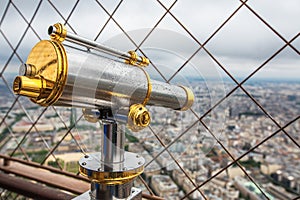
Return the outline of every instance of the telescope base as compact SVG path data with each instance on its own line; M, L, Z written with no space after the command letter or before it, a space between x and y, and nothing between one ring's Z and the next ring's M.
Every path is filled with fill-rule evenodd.
M79 160L79 170L82 175L88 177L92 181L108 185L117 185L124 184L131 181L143 172L144 168L145 159L138 154L133 153L125 151L124 154L124 161L119 163L108 163L101 161L101 152L92 153L83 157Z

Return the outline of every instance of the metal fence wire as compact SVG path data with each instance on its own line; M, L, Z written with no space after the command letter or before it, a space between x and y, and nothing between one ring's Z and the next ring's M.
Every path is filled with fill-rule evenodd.
M74 0L70 1L7 1L0 1L0 93L1 153L14 157L20 157L28 161L38 162L42 165L50 164L62 170L69 170L73 167L66 167L61 154L72 152L79 152L83 155L98 148L94 142L99 138L99 125L92 126L84 121L80 112L73 108L47 107L38 107L25 98L12 94L12 81L17 73L19 65L25 62L28 54L33 45L40 40L47 39L47 27L57 22L64 23L71 32L121 50L135 50L152 60L148 69L156 78L169 83L184 79L183 83L188 83L195 93L196 100L193 107L184 113L169 110L150 108L153 115L153 122L148 128L137 134L127 133L129 151L144 152L146 160L145 173L138 180L151 195L157 194L170 199L229 199L250 198L254 195L261 199L279 198L274 191L278 190L286 198L293 199L300 198L299 142L300 118L300 78L299 36L300 2L296 0L280 1L233 0L229 1L171 1L158 0L138 2L130 0L112 1L91 0L87 1ZM164 182L175 186L175 190L160 190L153 185ZM1 198L6 199L18 198L5 190L1 190ZM283 82L277 78L289 79Z

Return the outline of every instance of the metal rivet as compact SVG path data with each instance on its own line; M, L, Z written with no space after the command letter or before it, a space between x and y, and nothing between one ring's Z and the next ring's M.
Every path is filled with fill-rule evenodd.
M138 162L138 165L142 165L142 162Z
M101 171L102 169L103 168L98 168L98 171Z
M89 156L87 155L85 155L84 158L89 158Z
M140 156L141 155L136 155L136 158L139 158Z
M85 166L86 164L86 162L83 162L82 165Z

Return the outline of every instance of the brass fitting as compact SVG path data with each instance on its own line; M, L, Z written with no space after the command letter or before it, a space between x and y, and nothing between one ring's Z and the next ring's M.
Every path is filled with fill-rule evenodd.
M82 111L84 119L89 122L94 123L98 122L99 120L98 116L94 116L96 115L92 112L92 110L87 108L83 108Z
M67 35L67 31L66 27L62 24L61 23L57 23L53 25L48 28L48 33L50 36L51 40L60 41L58 42L63 42L65 39Z
M16 94L26 96L33 98L37 98L38 99L47 97L50 94L54 84L46 80L41 77L32 77L34 78L23 76L17 76L14 81L13 86L13 90Z
M128 116L128 126L132 131L136 132L146 127L150 124L151 119L150 114L146 107L142 104L134 104L130 106L130 108Z
M142 61L141 62L137 62L137 65L143 67L145 67L149 65L150 63L149 59L143 56L140 56L140 57Z
M136 52L134 51L129 51L128 53L130 54L131 58L126 60L125 61L126 64L128 64L136 66L138 56Z
M150 99L151 94L152 90L152 85L151 80L149 75L144 69L140 67L140 68L144 73L146 77L147 81L147 92L144 101L143 100L142 104L134 104L130 106L128 116L128 128L134 132L137 132L143 129L149 125L151 121L151 118L150 113L145 106L147 106L146 105ZM136 53L132 51L135 55L135 59L137 55ZM146 59L149 61L147 58Z
M134 51L130 51L128 52L131 57L131 58L125 60L125 63L128 64L135 66L144 67L148 66L150 62L148 58L142 56L138 56L138 54ZM141 60L140 62L137 60Z
M60 42L54 41L42 40L33 47L29 55L25 64L22 64L19 71L20 75L15 78L13 85L13 90L15 94L23 95L31 98L33 102L43 106L47 106L51 105L57 101L61 95L67 78L67 60L66 53L64 48Z

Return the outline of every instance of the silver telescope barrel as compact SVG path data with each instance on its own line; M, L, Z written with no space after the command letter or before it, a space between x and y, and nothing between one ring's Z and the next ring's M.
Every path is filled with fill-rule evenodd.
M143 68L131 66L102 57L74 51L68 53L68 60L69 64L68 75L64 90L59 100L55 103L56 105L60 104L88 108L94 108L109 107L116 111L117 108L121 112L122 112L130 107L130 105L144 102L147 97L149 81L152 87L150 97L146 104L171 108L177 110L186 109L188 101L188 96L189 92L187 88L180 86L171 85L166 83L148 79L148 75ZM126 114L126 110L125 113L120 114Z
M150 122L150 116L145 106L150 105L160 106L178 110L187 110L192 106L194 99L193 93L188 87L173 85L163 82L151 80L144 68L127 64L85 51L81 51L70 47L65 46L58 40L42 40L35 45L28 56L26 63L21 65L20 71L20 75L15 78L13 86L13 91L17 94L29 97L33 102L43 106L47 106L52 105L93 109L110 109L114 115L124 119L122 116L128 116L134 123L148 125Z
M55 41L42 40L32 50L28 57L27 63L22 65L20 71L22 74L15 79L14 89L15 93L31 97L34 102L44 106L50 105L71 106L86 108L111 108L120 109L136 103L143 103L148 97L147 105L153 105L171 108L178 110L187 110L193 99L192 93L187 87L173 85L158 81L150 80L149 76L143 68L129 65L100 56L76 50L68 47L64 47ZM56 76L62 80L50 80L57 74L50 74L54 72L62 74ZM152 93L148 94L150 86ZM33 75L35 73L40 73L39 76Z

